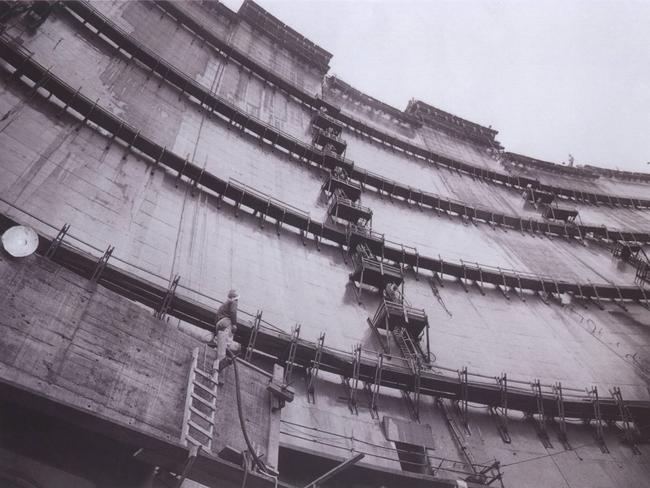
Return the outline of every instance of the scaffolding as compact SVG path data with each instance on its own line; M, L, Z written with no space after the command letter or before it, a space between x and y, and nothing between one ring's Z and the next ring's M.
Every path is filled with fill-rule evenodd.
M398 286L403 284L404 278L401 267L386 264L375 256L370 249L365 243L359 243L356 247L352 259L354 270L349 276L350 280L357 285L355 289L358 301L361 303L361 295L364 287L373 289L375 291L381 293L389 283L393 283Z
M337 135L336 131L337 130L331 127L324 129L318 127L312 126L312 144L322 149L322 150L329 149L339 156L343 157L347 147L347 142Z
M530 184L525 189L523 196L524 200L528 201L534 204L536 207L540 204L544 204L548 205L552 203L555 199L555 195L551 192L533 188Z
M579 213L577 209L567 208L549 204L550 205L546 205L542 211L542 218L558 221L563 221L566 223L574 223Z
M346 243L349 253L354 253L359 244L364 244L374 255L384 257L384 250L385 240L384 235L361 226L350 224L346 230Z
M650 283L650 259L641 245L619 240L612 249L613 255L630 264L636 268L635 279L636 283Z
M358 184L350 180L345 170L337 166L333 171L329 173L328 177L322 186L322 190L329 194L334 194L336 190L340 190L346 198L355 203L361 196L361 186Z
M411 368L410 359L416 356L428 363L430 358L429 327L428 319L425 310L412 307L405 300L393 301L383 298L378 307L372 319L368 319L370 326L387 354L391 355L391 342L388 335L390 332ZM421 350L420 343L422 335L426 335L426 354ZM383 340L379 330L385 331L385 337Z
M342 220L365 227L371 227L373 213L371 209L360 204L346 197L345 193L340 189L336 189L331 196L330 203L328 209L328 215L333 219Z
M335 136L340 136L343 130L343 126L341 122L326 113L326 111L322 109L317 111L312 119L312 126L319 129L326 131L331 130Z

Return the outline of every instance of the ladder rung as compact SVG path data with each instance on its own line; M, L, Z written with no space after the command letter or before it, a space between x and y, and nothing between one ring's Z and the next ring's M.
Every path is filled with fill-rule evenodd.
M207 430L191 420L188 420L188 425L193 428L197 430L205 435L209 438L213 437L212 436L212 432L208 430ZM212 423L210 427L212 430Z
M216 392L204 385L195 381L193 384L194 388L198 387L200 388L211 395L216 397ZM215 384L217 384L216 381Z
M185 438L186 441L197 446L205 447L205 444L204 444L197 440L189 434L187 434Z
M218 382L214 379L213 379L211 375L197 368L196 367L194 371L204 378L208 380L214 384L218 384Z
M211 425L213 424L214 420L214 418L209 416L208 415L192 406L190 406L190 411L194 413L205 420L206 421L211 423ZM214 409L213 412L214 414Z
M214 402L210 402L199 396L194 393L190 396L194 399L195 399L201 403L202 403L208 407L215 409L215 404Z

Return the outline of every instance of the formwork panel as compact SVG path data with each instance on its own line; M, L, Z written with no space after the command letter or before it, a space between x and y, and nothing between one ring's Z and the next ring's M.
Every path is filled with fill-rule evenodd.
M100 287L93 286L66 270L39 257L34 256L18 261L2 258L0 262L5 290L0 296L6 320L2 325L2 350L3 381L13 382L60 402L100 414L112 420L131 425L148 434L178 438L181 426L190 355L195 341L174 328L154 319L150 312ZM18 351L7 346L13 337L20 343Z

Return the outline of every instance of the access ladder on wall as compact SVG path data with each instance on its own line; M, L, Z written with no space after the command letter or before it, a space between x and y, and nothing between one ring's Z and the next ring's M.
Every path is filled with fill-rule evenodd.
M418 364L422 359L426 359L420 348L414 342L406 329L402 327L399 327L392 330L392 334L399 349L402 355L405 359L411 371L415 374Z
M190 445L211 453L214 432L218 379L218 372L210 373L198 367L199 347L193 349L191 366L189 372L188 383L183 420L181 435L181 443L187 446Z

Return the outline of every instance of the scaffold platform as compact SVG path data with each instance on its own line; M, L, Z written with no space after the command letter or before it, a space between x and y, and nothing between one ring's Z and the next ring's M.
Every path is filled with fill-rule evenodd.
M372 219L373 213L371 209L361 205L340 194L334 193L328 208L328 214L333 217L347 221L355 224L361 220L369 224Z
M324 149L328 148L341 157L347 148L347 143L341 138L331 129L322 129L314 126L312 129L313 131L312 144L320 147Z
M547 205L542 212L542 216L546 219L557 220L561 220L567 223L571 223L575 221L579 213L577 209L574 209L550 205Z
M331 130L335 136L340 136L342 132L343 127L341 123L337 120L326 113L321 109L314 116L312 120L312 126L324 131Z
M552 193L547 191L536 189L530 186L525 189L523 194L523 198L528 201L536 205L543 204L550 205L554 200L556 196Z
M341 177L331 173L321 188L328 193L332 194L339 189L343 192L346 198L355 203L360 197L361 193L361 189L360 185L351 181L346 177Z

